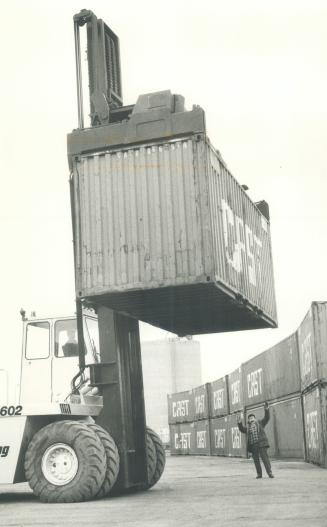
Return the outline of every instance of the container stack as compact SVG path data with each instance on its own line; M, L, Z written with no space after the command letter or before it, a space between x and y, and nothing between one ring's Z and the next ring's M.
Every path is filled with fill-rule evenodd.
M306 461L318 464L327 468L327 302L313 302L307 314L299 328L298 333L301 379L301 383L304 417L304 423L306 446Z
M187 453L228 456L246 456L246 437L240 433L237 424L237 415L241 414L246 420L249 413L254 413L259 420L264 417L264 402L268 400L270 409L270 421L266 428L266 432L270 446L270 455L276 459L304 458L308 461L327 467L327 302L313 302L309 311L297 332L260 354L247 361L227 376L192 390L191 394L194 410L193 423L188 424L193 433ZM174 430L174 418L170 417L171 438ZM208 445L207 436L208 426L210 437L210 452ZM178 398L178 393L168 398Z

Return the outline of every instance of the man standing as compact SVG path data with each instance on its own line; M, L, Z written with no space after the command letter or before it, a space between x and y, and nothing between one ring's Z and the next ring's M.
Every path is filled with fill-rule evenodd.
M260 459L262 460L269 478L274 478L268 454L269 443L266 435L264 429L270 418L268 403L266 402L264 406L265 414L263 420L257 420L254 414L249 414L248 419L247 428L242 424L241 417L238 415L238 427L241 432L247 434L247 445L248 451L252 453L252 455L257 473L257 479L262 479L262 469Z

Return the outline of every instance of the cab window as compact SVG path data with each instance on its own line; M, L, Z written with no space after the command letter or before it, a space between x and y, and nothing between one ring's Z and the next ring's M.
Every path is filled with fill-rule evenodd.
M27 324L26 329L26 358L30 360L48 358L50 349L50 326L48 322L32 322Z
M56 321L55 326L55 356L60 358L61 357L78 357L77 325L76 322L76 318L71 320L66 320Z

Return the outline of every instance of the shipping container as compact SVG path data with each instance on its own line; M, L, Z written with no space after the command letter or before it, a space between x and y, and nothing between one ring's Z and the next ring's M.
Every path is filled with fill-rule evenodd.
M277 326L269 221L232 176L217 150L213 148L206 136L204 111L198 107L190 111L174 111L170 92L142 96L155 101L156 107L141 108L139 101L125 122L71 132L68 138L68 152L72 175L72 201L76 280L76 292L78 296L99 303L166 330L181 335L243 330Z
M197 387L192 390L193 394L194 404L194 420L209 419L210 400L209 395L209 383L205 384Z
M267 376L265 360L265 352L257 355L248 361L242 364L243 387L244 403L246 407L266 401L268 398L268 389Z
M303 395L304 422L306 442L306 461L314 463L326 468L327 468L327 384L317 386Z
M208 384L209 402L209 406L210 418L220 417L229 414L228 388L228 378L229 377L225 376L221 378L212 382Z
M213 455L228 456L229 454L228 431L229 433L229 422L228 415L224 417L216 418L210 420L210 426L211 448L211 454Z
M185 423L183 424L173 424L169 425L170 431L170 437L171 455L189 455L195 452L196 448L196 437L195 432L194 423Z
M194 399L193 390L172 394L168 394L167 398L168 400L168 420L169 424L181 423L188 422L193 422L195 416Z
M244 408L243 380L242 366L241 366L235 370L230 374L228 376L228 382L229 404L229 409L231 414L235 412L240 411Z
M297 334L294 333L268 350L264 354L264 366L265 374L262 381L267 383L266 387L263 391L267 400L278 399L293 394L300 393L301 388L299 358Z
M194 421L195 441L194 449L191 449L191 454L196 455L204 455L208 456L211 455L211 446L210 429L209 420Z
M306 316L298 329L298 334L302 391L319 381L327 381L327 302L313 302Z
M233 414L228 416L228 455L234 457L247 457L247 442L246 435L241 433L238 427L237 420L237 414Z

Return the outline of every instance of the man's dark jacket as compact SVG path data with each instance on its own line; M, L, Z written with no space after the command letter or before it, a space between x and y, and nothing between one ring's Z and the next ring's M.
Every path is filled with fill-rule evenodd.
M270 418L270 413L268 408L265 409L265 414L263 419L257 421L258 429L258 444L259 448L268 448L269 446L268 440L264 430L264 428L268 422ZM238 426L239 430L243 433L247 434L247 448L250 453L252 450L252 445L249 444L249 440L248 427L244 427L244 425L240 422L239 421Z

